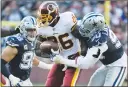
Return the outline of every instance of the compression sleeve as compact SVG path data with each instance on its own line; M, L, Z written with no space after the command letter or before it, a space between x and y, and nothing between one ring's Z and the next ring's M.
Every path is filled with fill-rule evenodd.
M11 73L10 72L5 65L7 62L1 58L1 73L8 78L9 78L9 76Z
M80 26L76 25L71 33L72 33L73 36L79 39L84 38L80 35L79 30Z

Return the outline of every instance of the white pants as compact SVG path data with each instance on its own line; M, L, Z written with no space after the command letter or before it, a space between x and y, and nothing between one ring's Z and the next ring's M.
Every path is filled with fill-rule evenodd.
M88 86L109 86L113 87L118 86L122 86L123 82L124 81L127 74L127 68L125 67L109 66L105 66L103 65L98 69L97 69L93 75L92 75L90 80Z
M33 86L33 85L30 80L29 77L28 79L19 83L21 87L22 86ZM6 85L3 86L8 86L9 87L10 86L10 82L8 78L4 78L6 79Z

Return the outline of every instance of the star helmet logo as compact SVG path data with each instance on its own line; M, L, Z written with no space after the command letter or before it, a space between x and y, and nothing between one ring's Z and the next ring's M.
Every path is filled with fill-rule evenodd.
M97 23L95 21L93 24L93 27L96 27L97 25Z

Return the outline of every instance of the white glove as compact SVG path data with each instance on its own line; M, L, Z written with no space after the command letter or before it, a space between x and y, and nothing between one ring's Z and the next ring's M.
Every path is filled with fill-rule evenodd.
M52 48L51 51L53 55L51 59L52 61L58 64L58 63L63 64L62 62L64 62L62 60L63 58L64 57L59 54L60 52L59 48L57 51L54 51ZM67 65L64 65L64 68L61 70L64 71L67 69Z
M28 86L32 87L32 83L29 81L22 81L18 83L20 86L21 87L26 87Z
M9 74L9 79L11 83L12 86L18 86L18 84L21 80L20 79L16 77L11 74L10 76Z
M52 60L53 62L57 63L61 63L61 59L62 59L64 58L60 55L57 55L53 57Z

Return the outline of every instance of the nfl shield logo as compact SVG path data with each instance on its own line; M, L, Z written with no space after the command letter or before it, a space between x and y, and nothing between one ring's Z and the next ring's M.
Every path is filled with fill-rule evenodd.
M24 45L24 49L27 50L28 50L28 46L26 45Z

